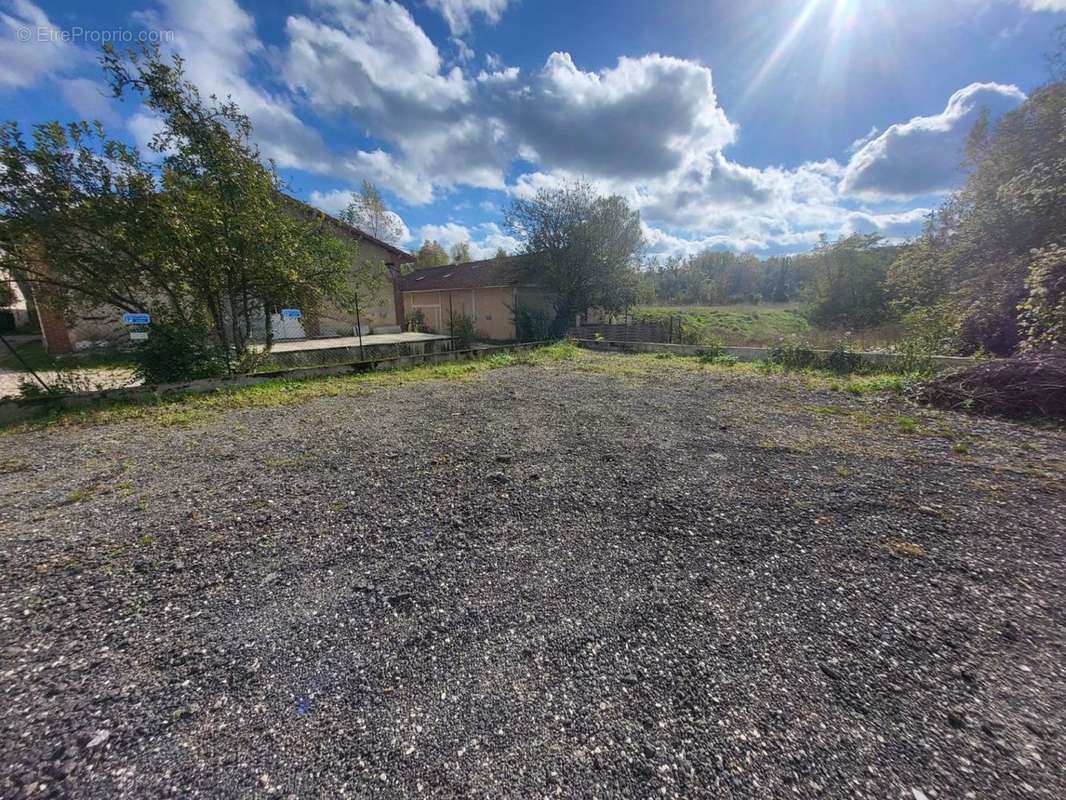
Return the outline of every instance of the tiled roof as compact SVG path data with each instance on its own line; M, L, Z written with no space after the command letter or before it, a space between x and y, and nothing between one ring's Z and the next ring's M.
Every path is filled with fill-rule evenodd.
M534 285L524 274L524 268L528 261L528 256L512 256L503 258L495 258L416 270L402 277L402 291L430 291L453 290L515 285Z

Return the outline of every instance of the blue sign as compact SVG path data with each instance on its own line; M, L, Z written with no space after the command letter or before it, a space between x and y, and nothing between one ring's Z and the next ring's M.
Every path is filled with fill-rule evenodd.
M281 309L281 317L284 319L298 319L302 318L302 312L298 309Z
M123 323L127 325L150 325L150 315L146 313L124 313L122 317Z

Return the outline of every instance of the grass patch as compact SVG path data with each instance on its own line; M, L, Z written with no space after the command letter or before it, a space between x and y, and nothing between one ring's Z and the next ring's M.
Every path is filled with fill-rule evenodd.
M898 430L902 433L907 434L914 434L918 432L918 424L916 420L910 417L904 416L900 416L896 418Z
M715 373L726 381L773 374L781 380L795 380L808 389L841 388L840 376L816 370L784 372L778 366L761 362L738 362L734 359L655 353L617 355L596 353L576 347L572 341L563 341L537 348L496 354L480 359L424 365L346 375L295 379L275 378L250 386L223 388L207 394L175 393L159 397L149 396L104 400L79 408L55 408L51 414L6 427L10 431L119 423L126 421L140 421L160 426L193 426L222 413L241 410L286 407L325 397L365 395L378 390L430 381L475 381L493 369L518 366L549 367L571 362L574 369L628 380L659 378L669 371L698 371ZM906 386L907 376L884 374L853 376L847 384L852 395L901 390ZM835 415L848 412L833 404L814 412ZM234 421L233 432L247 432L247 425Z
M91 498L99 491L99 486L95 485L89 485L73 492L65 498L63 504L68 505L79 503Z
M633 319L667 323L673 317L675 328L679 323L683 332L687 326L691 330L699 330L705 335L733 345L771 343L781 338L806 335L810 326L803 314L801 307L795 304L738 305L715 306L643 306L633 311Z
M535 349L495 355L489 358L417 366L347 375L298 379L273 379L249 386L225 388L206 394L176 393L160 397L150 396L100 401L80 408L57 408L47 415L7 427L8 431L91 425L105 425L138 419L165 427L194 425L218 414L230 411L291 406L324 397L365 394L376 390L427 381L466 381L478 379L483 373L496 368L517 365L547 366L573 360L586 354L569 340Z

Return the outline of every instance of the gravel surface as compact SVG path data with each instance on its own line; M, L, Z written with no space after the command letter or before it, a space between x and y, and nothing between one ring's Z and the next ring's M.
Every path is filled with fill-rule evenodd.
M234 411L188 428L159 428L144 422L0 436L0 797L616 796L633 797L1061 798L1065 796L1064 531L1066 434L805 388L800 380L664 366L652 375L602 372L627 356L597 356L558 367L504 367L471 382L420 383L282 408Z

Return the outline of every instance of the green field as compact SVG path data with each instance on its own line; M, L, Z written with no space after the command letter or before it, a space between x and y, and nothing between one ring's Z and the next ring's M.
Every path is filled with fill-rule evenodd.
M808 323L801 303L785 304L746 304L707 306L643 306L630 313L632 321L660 321L671 326L676 336L680 324L680 341L699 344L715 341L732 346L769 346L783 340L804 342L813 347L831 349L844 340L854 350L878 350L891 345L903 336L902 327L894 322L872 328L851 330L817 328Z
M810 331L810 326L803 314L802 307L797 304L765 304L759 305L687 306L642 306L632 313L633 320L654 320L668 323L672 319L675 326L680 325L685 338L715 338L729 345L756 345L769 344L784 338L806 336Z

